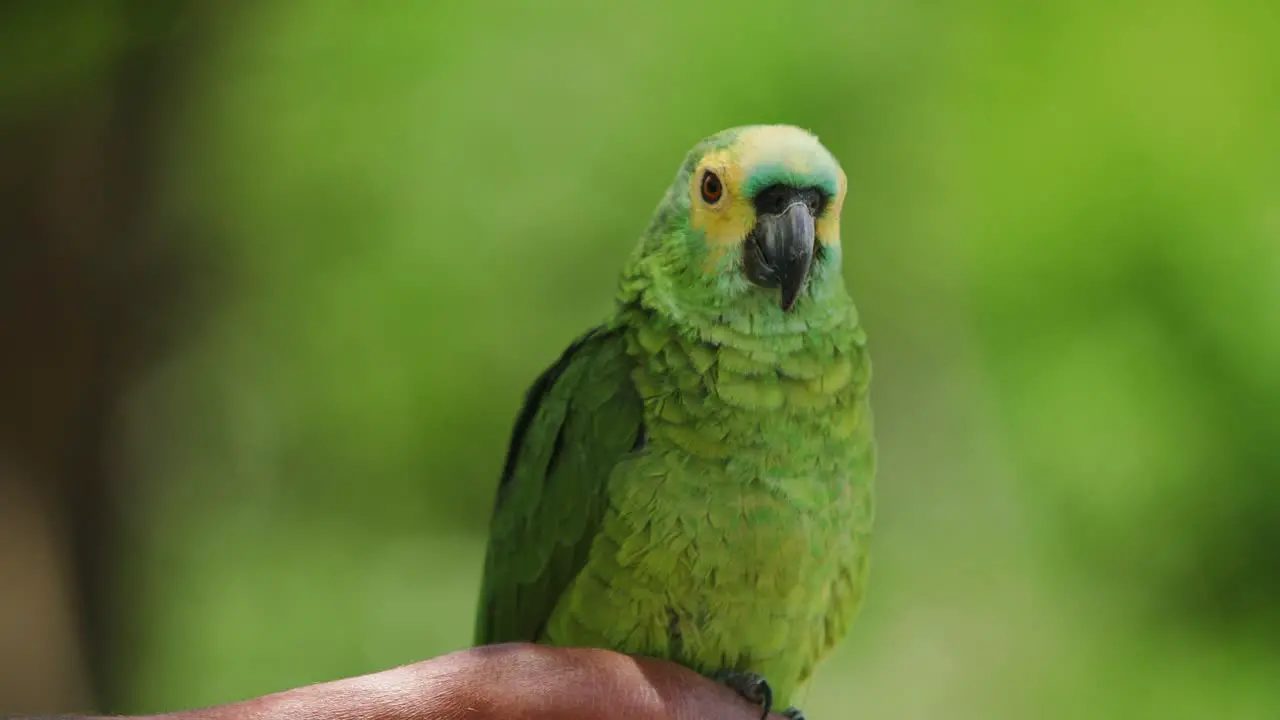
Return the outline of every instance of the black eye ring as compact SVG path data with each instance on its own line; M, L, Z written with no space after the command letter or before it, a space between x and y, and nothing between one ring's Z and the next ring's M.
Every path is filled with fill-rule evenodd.
M718 202L723 194L723 186L719 177L713 172L709 170L704 172L700 185L701 197L708 204L714 204Z

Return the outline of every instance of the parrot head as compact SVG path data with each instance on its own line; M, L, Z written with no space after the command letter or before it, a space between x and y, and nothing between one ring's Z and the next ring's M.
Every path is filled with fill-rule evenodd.
M794 126L759 125L728 129L703 140L690 151L655 214L642 252L659 259L651 273L664 276L672 304L686 311L699 307L721 313L733 310L777 314L791 314L806 294L815 299L829 292L844 292L839 279L839 219L847 182L839 163L815 136Z

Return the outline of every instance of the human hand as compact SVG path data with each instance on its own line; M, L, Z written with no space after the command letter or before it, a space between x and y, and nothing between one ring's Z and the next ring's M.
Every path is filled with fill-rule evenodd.
M671 662L584 648L557 648L519 643L469 649L378 673L308 686L218 707L147 717L153 720L550 720L759 720L760 711L727 688Z

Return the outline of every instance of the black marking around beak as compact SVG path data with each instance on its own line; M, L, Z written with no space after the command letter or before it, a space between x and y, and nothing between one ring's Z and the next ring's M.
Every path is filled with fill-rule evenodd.
M791 312L799 295L804 291L810 272L815 251L815 208L821 210L821 199L814 190L774 186L756 197L757 222L744 243L744 264L748 279L762 288L780 288L779 305L784 312Z

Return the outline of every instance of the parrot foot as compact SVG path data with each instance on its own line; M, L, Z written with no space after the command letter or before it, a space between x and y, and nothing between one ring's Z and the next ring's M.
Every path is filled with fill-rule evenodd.
M798 708L792 706L782 712L782 715L790 720L806 720L804 713Z
M755 673L726 670L715 673L711 677L732 690L752 704L760 705L763 710L760 720L765 720L771 711L773 702L773 691L767 681L761 676Z

